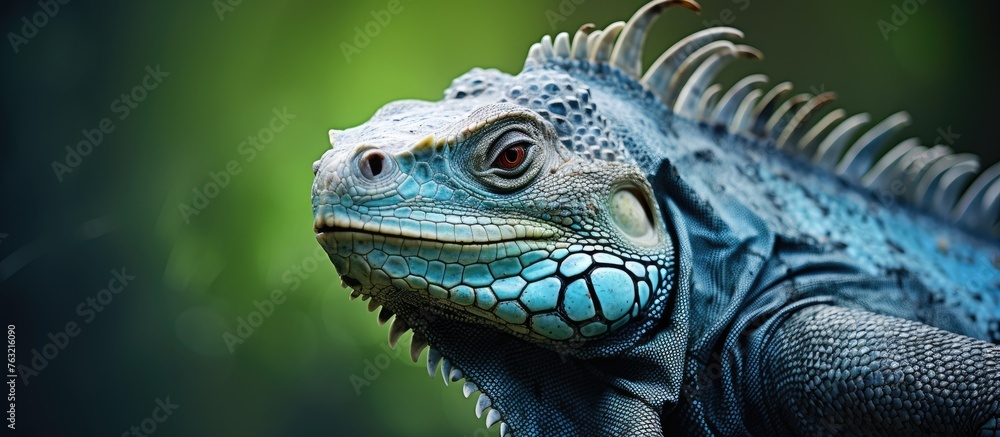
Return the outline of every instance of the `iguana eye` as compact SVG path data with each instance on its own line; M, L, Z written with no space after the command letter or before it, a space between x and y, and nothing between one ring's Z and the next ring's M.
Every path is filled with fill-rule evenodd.
M523 162L526 155L526 148L520 144L515 144L504 149L494 162L494 166L504 169L512 169L517 167Z
M528 155L529 149L532 146L531 137L524 133L518 130L511 130L498 137L494 142L492 149L494 150L495 156L492 162L492 167L502 171L504 173L518 169L525 161ZM510 176L517 176L515 173Z

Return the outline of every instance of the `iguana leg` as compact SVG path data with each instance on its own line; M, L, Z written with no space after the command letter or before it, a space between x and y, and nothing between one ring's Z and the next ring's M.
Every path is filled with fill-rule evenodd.
M756 356L762 376L758 390L761 405L753 408L769 419L771 431L805 434L924 435L998 435L997 426L1000 415L1000 347L915 322L851 309L823 305L804 308L776 324L758 345Z

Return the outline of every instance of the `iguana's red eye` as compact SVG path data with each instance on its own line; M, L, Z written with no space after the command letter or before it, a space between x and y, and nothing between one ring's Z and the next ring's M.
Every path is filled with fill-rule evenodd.
M527 153L526 148L520 144L515 144L508 147L498 155L494 162L494 166L507 170L514 169L523 163Z

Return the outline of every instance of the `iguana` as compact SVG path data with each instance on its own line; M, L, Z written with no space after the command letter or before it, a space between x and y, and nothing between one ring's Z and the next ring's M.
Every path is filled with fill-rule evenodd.
M649 25L667 8L700 9L693 0L658 0L645 5L627 21L545 38L531 47L523 70L517 76L477 68L453 81L440 102L400 101L386 105L362 126L329 133L332 146L313 167L312 205L316 235L352 296L367 299L380 324L393 319L388 333L391 346L412 329L410 353L415 362L425 347L430 376L440 368L446 382L463 380L466 397L480 390L476 411L503 436L872 434L1000 435L1000 249L996 224L1000 209L1000 165L980 172L976 157L905 140L878 158L884 146L910 119L902 112L861 133L869 117L827 110L833 94L790 96L791 84L764 87L766 77L751 75L727 89L713 83L719 70L733 59L762 57L757 49L733 43L743 35L731 27L708 28L681 40L644 71L640 60Z

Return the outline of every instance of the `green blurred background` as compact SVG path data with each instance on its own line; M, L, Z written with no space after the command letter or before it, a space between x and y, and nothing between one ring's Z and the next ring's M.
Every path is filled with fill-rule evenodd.
M445 387L405 356L386 357L386 333L361 301L349 302L330 263L316 257L310 206L311 163L328 148L327 129L357 126L388 101L404 98L437 100L453 78L477 66L519 72L529 45L544 35L594 22L602 26L631 15L644 1L524 0L508 2L401 0L401 10L350 58L343 50L389 1L245 1L232 7L223 0L68 2L25 44L3 47L3 142L0 151L0 324L16 324L17 363L25 365L72 321L80 330L37 374L17 382L17 428L25 435L120 435L150 416L160 398L180 406L155 432L164 435L487 435L458 386ZM647 63L673 42L721 17L747 32L747 42L766 52L766 62L737 64L722 77L729 84L747 73L764 72L776 82L792 79L800 90L836 90L848 112L870 111L878 119L905 108L917 120L907 133L931 142L950 129L954 149L981 153L989 165L999 159L992 106L996 101L996 2L961 3L928 0L885 40L876 23L890 18L897 0L848 0L835 2L706 0L702 16L673 10L658 22L648 44ZM288 297L231 353L223 338L277 288ZM116 126L75 168L58 179L51 163L66 161L66 146L78 143L106 117ZM147 66L170 74L125 116L114 101L144 80ZM78 306L100 295L116 269L136 278L90 319ZM232 160L241 170L196 214L181 212ZM2 29L9 36L43 8L35 1L5 2ZM269 126L275 109L295 115L251 159L241 142ZM371 381L364 375L368 362L384 365Z

